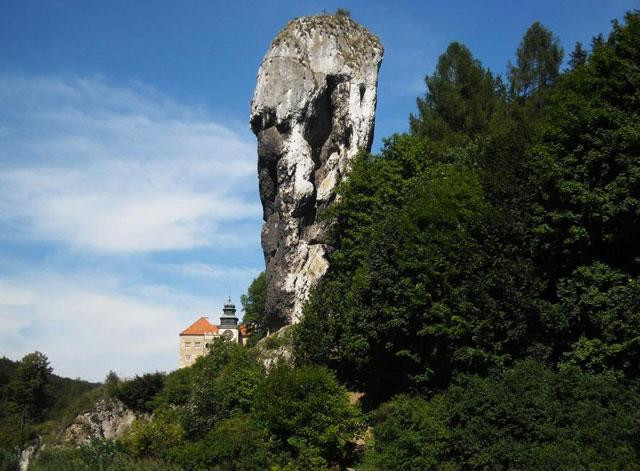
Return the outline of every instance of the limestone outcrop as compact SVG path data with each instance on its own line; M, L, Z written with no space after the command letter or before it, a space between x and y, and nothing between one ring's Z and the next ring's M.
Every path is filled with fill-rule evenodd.
M94 440L116 440L129 428L134 420L140 418L148 418L147 414L136 414L125 406L121 401L114 399L99 399L89 411L77 415L73 422L58 433L54 430L53 435L44 440L39 435L32 443L20 452L19 461L19 471L26 471L29 467L29 463L36 458L41 451L47 447L72 446L77 446L88 443Z
M109 400L99 400L90 411L78 415L72 424L67 427L63 433L62 440L64 443L78 445L89 442L95 439L118 439L122 434L132 423L138 417L132 411L126 408L122 402L114 399Z
M262 243L266 264L267 297L266 302L267 316L273 328L297 322L310 290L327 271L331 242L327 237L330 222L320 219L319 215L335 200L337 185L349 170L349 164L361 148L369 152L372 142L377 93L378 73L384 50L378 39L350 18L343 15L322 15L298 18L289 22L273 41L261 64L251 105L251 127L258 139L258 170L260 194L263 207Z

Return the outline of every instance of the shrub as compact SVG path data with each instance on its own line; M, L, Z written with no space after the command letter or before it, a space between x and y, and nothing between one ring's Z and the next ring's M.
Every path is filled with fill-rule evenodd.
M19 464L18 455L16 451L8 450L4 448L0 448L0 471L17 471L19 468Z
M29 471L84 471L88 470L111 471L155 471L159 469L167 471L175 470L176 468L166 463L152 460L136 460L126 454L124 450L115 442L106 440L96 440L77 448L55 447L42 449L38 454L36 460L29 465Z
M374 470L381 469L423 470L436 468L444 459L450 437L443 401L439 398L429 401L419 398L401 395L380 407L373 415L375 425L375 441L373 447L374 452L369 452L366 456L365 463L362 468Z
M116 397L124 403L129 408L135 411L144 412L151 412L153 408L152 400L163 388L165 374L158 372L154 373L147 373L141 376L136 375L134 379L121 383L117 390Z
M275 463L284 460L274 455L273 444L270 440L266 429L255 422L248 414L239 414L221 421L201 440L197 442L186 442L170 450L171 461L187 469L231 469L240 471L245 470L268 469Z
M349 404L347 393L344 387L338 384L334 376L325 368L309 366L294 368L281 363L275 367L256 391L253 407L253 413L257 422L267 429L277 441L278 447L290 453L294 459L301 459L319 466L337 462L345 458L347 441L353 437L361 428L362 422L357 408Z
M555 372L538 362L527 360L502 373L483 378L476 376L464 376L441 394L429 400L399 396L381 408L374 416L374 446L367 451L362 469L391 469L416 470L441 468L460 469L639 469L640 445L636 439L640 434L640 393L637 388L617 382L612 375L585 374L575 367Z
M183 439L184 433L182 427L177 420L176 413L170 410L165 410L156 412L151 420L143 420L139 419L135 420L131 426L120 439L120 442L131 456L138 458L160 458L164 460L168 457L168 451L171 447L179 445Z
M182 406L187 403L194 385L194 379L197 373L195 367L191 366L176 370L167 375L164 381L164 388L153 398L151 406L155 409L164 405L177 406Z
M226 419L235 413L244 413L249 412L255 391L264 378L264 372L262 367L256 360L251 351L239 345L223 340L215 340L209 354L194 365L198 370L195 377L191 394L185 408L185 418L183 425L190 438L201 439L211 430L218 421Z

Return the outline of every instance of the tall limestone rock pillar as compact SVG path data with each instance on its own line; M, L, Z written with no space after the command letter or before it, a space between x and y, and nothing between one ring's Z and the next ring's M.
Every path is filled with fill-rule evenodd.
M310 290L327 271L331 242L327 240L328 223L318 219L319 213L334 201L336 186L349 169L349 163L361 149L369 151L372 143L377 93L378 72L383 54L383 47L377 38L347 16L322 15L298 18L288 23L273 41L261 64L251 105L251 127L258 139L258 168L260 195L263 207L262 242L266 263L267 298L266 302L267 316L273 328L297 322Z

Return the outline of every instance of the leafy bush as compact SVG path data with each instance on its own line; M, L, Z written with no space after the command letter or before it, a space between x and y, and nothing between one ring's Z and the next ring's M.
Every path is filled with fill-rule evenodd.
M303 460L306 464L298 461L299 466L321 467L342 460L346 455L346 443L362 428L362 420L356 407L349 404L347 393L344 387L338 384L334 377L328 370L318 367L308 367L293 368L283 363L273 368L264 382L257 389L252 407L252 414L257 422L269 432L277 442L277 448L290 453L294 460Z
M226 419L235 413L245 413L249 412L255 391L264 378L264 372L262 367L256 360L252 351L232 342L217 338L213 343L209 354L199 359L195 366L197 370L194 380L192 392L185 407L184 427L190 437L199 439L205 436L214 426L218 421Z
M265 310L266 292L266 277L265 272L261 272L251 283L248 288L247 293L241 296L241 302L244 312L243 319L243 323L251 328L252 333L249 339L248 345L253 346L262 338L266 335L267 330L267 326Z
M586 374L574 367L555 372L535 361L527 360L504 372L487 377L465 376L441 394L429 400L399 396L381 408L375 417L374 444L366 456L364 469L534 469L639 469L640 447L637 438L640 434L640 392L637 387L618 382L610 376Z
M171 460L187 469L231 469L240 471L245 470L269 469L274 464L286 462L286 456L279 456L265 428L256 423L251 416L244 414L237 414L216 424L214 428L201 440L197 442L187 442L170 450Z
M142 376L136 375L134 379L121 383L117 390L116 397L121 401L129 408L135 411L142 412L151 412L153 409L153 403L151 402L154 398L163 388L165 375L161 372L143 374Z
M156 412L151 420L138 419L133 422L131 426L123 435L120 439L121 443L130 455L136 458L157 458L166 459L170 448L179 445L183 439L184 435L184 431L178 421L175 411L165 410Z
M4 448L0 448L0 471L17 471L19 468L19 464L18 453L14 450L9 450Z
M29 464L29 471L84 471L88 470L111 471L155 471L159 469L170 471L178 469L168 463L151 460L136 460L132 458L114 441L97 440L76 448L56 447L49 447L39 451L36 460Z
M197 367L191 366L178 369L168 374L164 380L164 385L162 389L154 398L151 402L152 407L155 409L162 406L182 406L186 404L191 394L195 378L198 372Z
M441 396L429 401L420 398L401 395L381 406L374 414L375 432L375 442L365 455L364 463L360 468L373 470L382 469L422 470L435 469L445 460L451 437L451 433L447 423L447 412Z

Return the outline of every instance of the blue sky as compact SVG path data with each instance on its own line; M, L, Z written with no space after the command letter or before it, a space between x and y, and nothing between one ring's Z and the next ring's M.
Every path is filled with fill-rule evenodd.
M610 30L610 21L640 3L626 0L538 1L340 1L217 2L207 1L57 1L1 0L0 15L0 354L16 359L35 348L46 353L57 373L100 381L111 368L125 376L151 370L173 370L177 365L177 333L202 314L216 319L227 294L239 305L239 296L263 267L259 236L261 213L255 170L255 139L248 128L249 105L258 67L274 34L292 17L348 8L355 19L380 36L386 50L380 75L375 147L379 148L384 137L405 130L417 96L424 93L423 79L452 40L462 41L492 71L503 74L525 29L536 19L555 32L568 53L576 40L588 44L592 35Z

